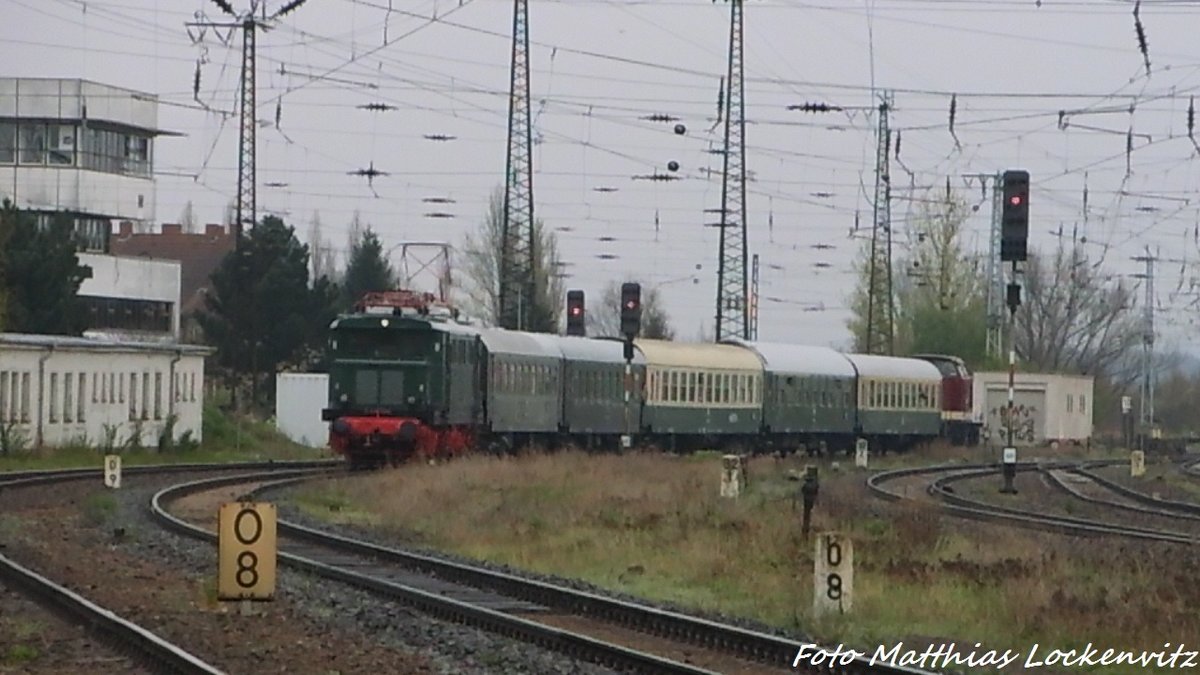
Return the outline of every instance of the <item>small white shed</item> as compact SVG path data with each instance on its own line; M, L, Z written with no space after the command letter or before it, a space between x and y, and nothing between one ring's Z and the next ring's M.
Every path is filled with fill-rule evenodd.
M1091 438L1093 427L1094 377L1086 376L1016 372L1014 380L1014 445L1023 447L1043 445L1054 442L1085 442ZM1009 374L1005 371L997 372L976 372L973 377L975 417L983 422L982 438L985 443L998 446L1006 443L1007 428L1006 424Z
M278 430L296 443L315 448L324 448L328 445L329 423L321 420L321 410L328 406L328 375L323 373L278 373L276 383L276 425Z

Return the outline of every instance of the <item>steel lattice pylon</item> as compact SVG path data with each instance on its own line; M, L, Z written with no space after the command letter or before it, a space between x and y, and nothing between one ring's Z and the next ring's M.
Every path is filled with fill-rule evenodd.
M527 0L515 0L514 9L504 213L501 231L501 249L498 274L499 282L499 302L497 322L503 328L517 330L533 330L531 318L539 296L535 272L536 250L532 180L532 142L530 106L528 8Z
M890 96L884 94L879 106L878 139L868 286L867 318L865 351L869 354L894 353L894 294L892 280L892 237L890 215L890 180L889 163L890 133L888 118L891 106ZM886 238L880 243L881 234Z
M748 252L745 192L745 132L743 66L743 0L730 0L731 8L730 33L724 116L725 120L723 161L719 259L716 310L715 338L717 342L731 338L750 339L747 256Z
M256 115L255 111L256 91L256 23L252 17L248 17L242 23L243 43L240 101L239 167L236 216L234 228L236 242L240 245L243 228L247 224L252 228L256 222Z

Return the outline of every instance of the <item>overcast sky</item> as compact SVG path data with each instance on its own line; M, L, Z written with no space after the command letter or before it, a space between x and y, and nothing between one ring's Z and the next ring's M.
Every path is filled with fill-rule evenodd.
M893 209L897 243L907 240L913 199L950 184L974 203L982 200L977 174L1025 167L1033 176L1031 245L1052 248L1059 228L1088 237L1088 252L1112 275L1142 271L1130 258L1147 246L1162 248L1159 287L1162 332L1171 340L1195 333L1191 321L1188 264L1200 257L1196 149L1187 128L1190 98L1200 86L1200 55L1194 45L1200 2L1145 0L1139 11L1149 47L1150 76L1137 42L1132 2L1117 0L756 0L745 8L749 247L761 256L761 339L839 345L847 342L845 299L854 282L849 269L861 240L850 237L857 216L869 228L874 165L876 91L894 90L893 127L902 131L898 165L893 148ZM339 250L355 211L391 246L408 239L460 241L482 218L489 192L503 183L513 2L509 0L310 0L259 38L259 210L283 216L305 239L315 212ZM726 64L729 3L704 0L530 0L536 215L556 230L573 286L596 298L607 281L634 276L661 286L669 311L685 337L713 324L718 246L712 212L720 203L719 157L718 92ZM0 30L0 62L5 75L84 78L160 95L159 125L185 135L157 141L158 221L175 222L190 200L201 222L217 222L236 192L237 140L236 102L241 36L184 27L187 21L225 18L212 0L6 0ZM967 246L986 251L989 199L971 221ZM803 102L825 102L849 110L817 115L786 110ZM678 182L651 182L632 178L666 170L669 161L679 162ZM641 119L654 113L680 117L688 133L675 135L672 124ZM351 172L373 164L383 175L371 185ZM357 106L384 102L398 110L372 113ZM201 71L199 106L191 91L197 62ZM948 122L952 94L958 94L953 136ZM451 142L429 141L427 134L455 136ZM241 12L251 1L230 0Z

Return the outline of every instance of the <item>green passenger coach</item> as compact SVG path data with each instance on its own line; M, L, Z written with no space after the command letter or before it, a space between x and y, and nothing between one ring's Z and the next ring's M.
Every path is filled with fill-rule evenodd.
M889 444L899 446L909 444L916 439L938 436L941 423L941 374L935 365L923 360L874 355L847 354L846 358L853 364L858 375L856 391L859 433L871 437L886 439Z
M828 347L745 341L732 338L729 343L739 345L755 353L762 363L765 371L763 411L763 433L770 435L786 435L772 441L784 444L809 442L820 436L821 440L848 441L854 433L855 418L854 401L855 369L846 356Z
M641 339L634 342L645 358L646 375L643 432L670 435L672 446L682 443L686 434L689 443L705 445L724 436L753 436L758 433L761 420L763 366L753 352L736 346L723 344L680 343Z

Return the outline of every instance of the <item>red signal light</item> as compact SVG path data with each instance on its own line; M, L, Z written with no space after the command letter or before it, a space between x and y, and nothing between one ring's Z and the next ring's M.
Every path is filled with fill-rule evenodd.
M577 306L571 308L571 314L573 315L577 315L581 314L582 310L582 308Z
M1019 206L1022 202L1022 197L1019 195L1015 195L1010 198L1010 203L1014 206Z

